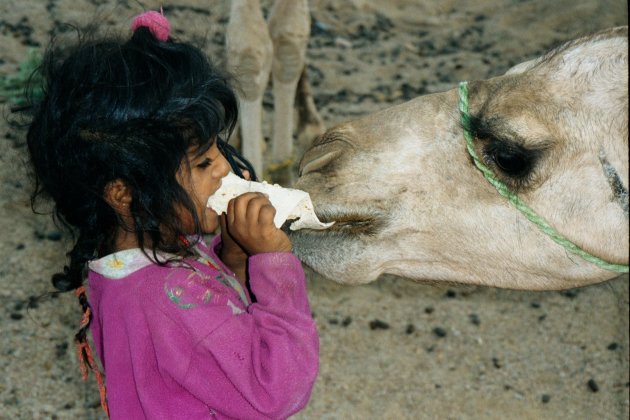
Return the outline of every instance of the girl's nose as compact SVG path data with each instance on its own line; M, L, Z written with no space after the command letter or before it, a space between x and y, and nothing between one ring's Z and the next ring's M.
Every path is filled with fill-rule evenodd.
M216 162L216 165L214 165L214 169L212 173L213 177L218 178L222 178L226 176L230 172L231 168L229 163L223 155L222 153L219 153L219 156Z

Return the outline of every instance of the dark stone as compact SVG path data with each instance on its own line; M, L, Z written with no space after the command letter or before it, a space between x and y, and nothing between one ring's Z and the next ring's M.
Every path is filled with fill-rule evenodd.
M595 393L599 391L599 387L595 380L591 378L587 383L588 388L591 392Z
M426 307L424 311L427 314L432 314L434 312L434 308L429 306L430 307Z
M447 331L444 329L440 327L435 327L433 330L434 335L440 338L442 338L446 336L447 335Z
M342 320L341 325L344 327L346 327L350 325L352 321L352 319L349 315Z
M565 290L560 292L561 295L570 299L574 299L579 294L579 290L577 289L568 289L570 290Z
M607 347L608 350L617 350L619 348L619 344L615 342L611 342Z
M551 398L551 396L547 394L543 394L541 397L541 402L545 404L549 402Z
M456 291L452 290L453 289L448 289L445 296L448 298L455 298L457 295Z
M57 358L61 358L63 357L67 354L68 344L68 343L69 342L65 341L55 346L55 353Z
M408 324L405 330L405 333L408 334L413 334L416 330L414 325L412 324Z
M10 318L13 320L19 320L23 319L23 314L15 312L14 312L10 314Z
M390 328L389 324L383 321L376 319L371 321L370 320L369 326L371 330L381 329L385 330Z
M474 325L480 325L480 319L478 315L473 313L474 314L469 314L469 318L471 323Z

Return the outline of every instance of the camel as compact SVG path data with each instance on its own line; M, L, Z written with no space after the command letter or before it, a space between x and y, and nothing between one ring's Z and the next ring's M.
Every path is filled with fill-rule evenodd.
M304 263L328 278L346 284L368 283L386 272L419 281L440 281L529 290L560 290L605 281L628 271L628 29L626 25L570 41L542 56L515 66L502 76L474 82L449 91L423 96L332 128L314 140L302 158L296 187L310 193L320 220L337 222L325 232L304 230L290 233L295 251ZM516 197L572 245L612 265L605 269L567 250L540 229L486 179L468 150L465 132L471 135L471 152L508 193Z
M262 100L271 72L274 103L271 161L276 170L284 169L283 182L291 182L290 169L293 159L294 105L297 91L300 95L300 130L320 134L324 131L322 120L315 108L305 74L305 55L310 32L310 15L307 0L276 0L269 14L268 24L264 19L259 0L232 0L226 38L226 50L229 66L236 76L239 86L237 90L241 115L240 121L243 156L251 162L256 173L263 175L264 145L262 133Z

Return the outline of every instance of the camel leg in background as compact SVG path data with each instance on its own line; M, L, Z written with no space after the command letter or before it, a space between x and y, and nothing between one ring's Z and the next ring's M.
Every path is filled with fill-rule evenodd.
M259 0L232 0L229 22L227 26L226 45L228 64L238 81L237 88L240 109L241 149L245 158L251 162L259 178L263 177L263 154L264 142L262 134L262 98L268 82L272 62L273 48L267 25L262 14Z
M297 85L304 68L306 50L310 33L310 14L307 0L276 0L270 13L269 22L269 31L273 44L273 61L272 68L274 108L271 159L273 164L274 180L283 184L290 184L292 180L292 164L294 159L293 142L294 116L294 108Z

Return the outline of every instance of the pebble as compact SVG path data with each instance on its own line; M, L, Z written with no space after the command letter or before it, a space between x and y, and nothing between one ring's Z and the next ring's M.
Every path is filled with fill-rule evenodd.
M349 315L342 320L341 325L344 327L346 327L350 325L352 321L352 319Z
M551 398L550 395L546 394L543 394L541 398L542 403L546 403L545 404L549 402Z
M414 333L416 330L415 326L412 324L408 324L405 330L405 333L409 335Z
M336 37L335 40L335 46L343 48L350 48L352 47L352 43L350 40L340 37Z
M613 351L618 349L619 348L619 344L616 342L611 342L607 347L607 349Z
M570 290L565 290L560 292L561 295L570 299L576 298L579 293L579 290L577 289L568 289Z
M50 240L51 241L60 241L62 237L62 233L58 231L55 231L51 232L46 235L46 239Z
M68 341L63 341L65 342L60 343L55 346L55 353L57 358L63 358L67 353L68 345Z
M432 314L434 312L434 308L430 306L428 307L426 307L424 311L427 314Z
M370 321L369 326L371 330L381 329L385 330L390 328L389 324L385 322L378 319L377 319Z
M473 314L469 314L469 318L471 323L474 325L480 325L480 319L478 315L474 313Z
M432 331L437 337L442 338L446 336L447 335L447 331L441 327L435 327Z
M10 314L10 318L13 320L19 320L23 319L23 314L15 312L14 312Z
M599 387L595 380L591 378L587 383L587 385L590 391L594 393L596 393L599 391Z

